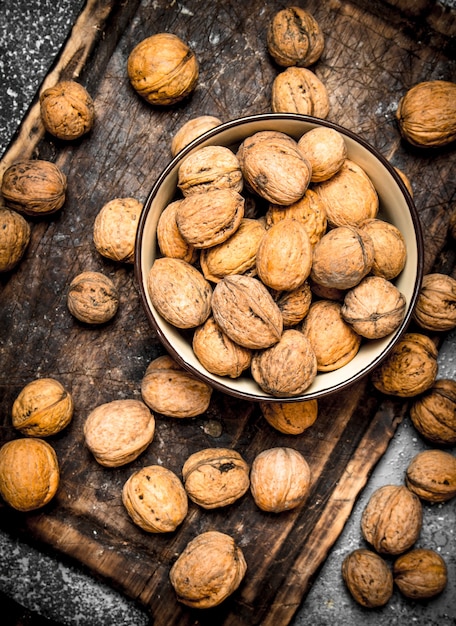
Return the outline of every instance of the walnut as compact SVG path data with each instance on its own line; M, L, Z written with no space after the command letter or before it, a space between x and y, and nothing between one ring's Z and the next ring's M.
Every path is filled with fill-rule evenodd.
M406 470L405 480L407 487L421 499L430 502L445 502L456 496L456 457L449 452L438 449L430 449L419 453L413 457Z
M175 473L164 467L157 465L151 465L142 468L133 473L124 484L122 491L122 501L129 515L134 523L147 532L154 533L163 533L172 532L184 521L188 511L188 502L187 495L181 481Z
M450 215L449 224L449 235L453 238L451 239L456 239L456 208L454 208L451 213Z
M317 361L313 347L309 339L303 335L299 330L287 329L283 333L279 341L272 346L256 352L252 357L251 368L252 376L262 390L276 397L292 397L303 393L313 382L317 373Z
M379 200L377 192L371 180L363 168L351 160L347 158L338 171L328 180L315 184L313 188L323 201L326 211L328 223L331 227L346 226L357 226L366 219L376 217L379 209Z
M243 177L237 157L228 147L216 145L203 147L185 157L179 167L177 185L184 197L195 194L215 189L232 189L240 193L243 188Z
M421 503L418 497L403 485L384 485L373 492L362 514L361 523L361 530L364 538L379 553L392 555L401 554L410 548L417 540L421 532L423 512Z
M309 282L305 281L300 287L290 291L280 291L272 292L273 298L282 313L283 323L284 328L289 328L294 326L301 322L308 312L312 301L312 295Z
M325 86L315 73L307 68L295 67L289 67L277 75L272 84L271 107L273 112L285 112L309 115L323 119L327 117L330 110L329 95Z
M438 445L452 445L456 444L456 381L449 379L441 379L435 381L433 385L420 396L416 398L410 407L410 417L413 424L420 434L429 441Z
M408 90L399 102L396 112L396 117L401 135L411 144L420 147L437 147L449 144L456 139L456 83L440 80L420 82Z
M417 548L395 559L393 566L393 574L394 582L397 586L402 594L408 598L415 600L420 600L432 598L436 596L444 590L447 584L447 567L444 559L434 550L421 548Z
M161 213L157 225L157 240L160 251L163 256L180 259L189 263L193 263L197 257L195 248L186 241L181 235L176 222L176 216L177 208L183 199L179 199L168 204Z
M141 382L141 392L144 402L154 411L170 417L179 418L185 418L194 417L203 413L207 410L211 399L212 389L209 385L195 377L184 369L173 359L168 355L163 355L152 360L147 367Z
M379 276L387 280L391 280L397 277L403 269L405 265L407 254L405 239L399 229L393 224L377 218L369 218L359 223L358 228L359 232L363 234L366 233L370 236L374 250L374 257L371 272L374 276Z
M436 378L438 367L437 358L438 352L434 343L429 337L420 333L406 333L395 345L385 360L381 362L371 374L372 383L380 392L390 395L402 397L411 397L416 396L425 391L432 386Z
M344 559L342 565L342 577L350 593L356 602L362 606L368 608L374 608L381 607L387 604L393 593L393 578L392 573L387 563L381 556L370 550L364 549L356 549L347 555Z
M367 276L361 282L346 293L341 311L342 317L360 335L368 339L378 339L386 336L397 330L404 318L406 311L406 298L393 283L379 276Z
M275 447L261 451L255 458L251 466L250 487L252 495L257 506L264 511L277 513L293 509L303 504L310 491L311 481L311 473L309 465L303 455L295 449L287 447Z
M172 138L171 147L171 153L173 157L192 141L200 136L204 133L221 124L222 122L219 118L209 115L203 115L191 119L186 122L180 127Z
M24 217L15 211L0 206L0 272L7 272L13 269L19 262L22 258L29 243L31 234L31 229L29 224Z
M195 55L191 48L177 36L171 33L157 33L141 41L129 54L127 65L127 71L129 79L134 90L150 104L161 106L174 104L184 99L196 88L199 72L199 66Z
M178 601L193 608L204 609L219 605L237 589L243 580L247 567L244 556L241 549L229 535L216 531L208 531L198 535L188 543L171 568L170 573L170 581L177 595Z
M127 197L125 198L116 198L106 203L101 209L95 218L93 230L93 241L98 252L105 257L111 260L133 264L135 256L135 241L138 223L142 209L142 204L134 198Z
M335 288L324 286L315 282L310 276L309 283L312 294L316 296L320 299L331 300L336 301L342 303L347 291L348 290Z
M316 355L318 372L333 371L342 367L352 360L358 352L361 344L361 336L342 318L341 306L338 302L326 300L319 300L311 304L309 311L302 324L302 332L309 340Z
M62 140L72 140L77 139L86 134L92 129L95 117L95 109L93 100L85 87L73 80L64 80L43 91L39 98L41 118L45 128L50 134Z
M121 399L112 401L99 405L90 412L83 426L83 431L87 448L91 451L96 461L101 465L108 467L118 467L126 464L134 460L145 451L153 439L155 431L155 417L144 402L132 399Z
M394 167L394 169L404 184L412 199L414 195L413 190L410 179L408 177L405 173L404 171L397 167Z
M148 291L153 305L162 317L171 324L179 328L193 328L199 326L209 317L211 310L212 289L209 283L197 269L184 260L164 257L155 259L147 278Z
M72 396L59 381L52 378L40 378L32 381L23 387L13 403L12 410L12 425L24 435L36 437L45 437L53 435L61 431L72 421L74 405Z
M296 66L307 67L315 63L320 57L324 49L324 35L316 19L308 12L298 6L291 6L277 12L269 23L267 34L267 46L269 52L277 64L283 67Z
M18 511L25 512L39 509L51 501L58 489L60 480L60 473L58 459L53 447L42 439L26 437L9 441L0 448L0 494L7 504Z
M80 321L89 324L100 324L105 323L112 319L118 310L119 302L119 296L118 291L114 283L110 278L99 272L87 271L79 274L71 281L67 297L67 305L70 313Z
M421 285L413 315L415 320L421 328L433 331L448 331L456 328L456 280L449 275L438 273L432 273L424 276Z
M18 161L7 168L4 172L1 187L1 192L4 198L6 205L22 214L32 216L53 214L62 208L66 198L67 182L66 176L57 165L49 161L36 159Z
M318 414L318 401L315 399L299 402L276 402L260 401L259 405L262 413L267 422L275 429L283 434L296 435L302 434L306 430L316 421Z
M237 451L225 448L207 448L191 454L185 462L182 469L182 473L185 489L190 499L200 506L206 509L212 509L227 506L233 503L243 496L249 488L250 483L249 476L249 466Z
M312 129L302 135L298 142L298 146L306 158L310 162L312 169L311 182L315 183L324 181L329 179L339 171L347 158L347 149L345 140L342 134L334 129L321 126Z
M311 166L298 149L297 142L289 136L283 133L275 131L260 131L244 139L239 147L237 154L247 189L251 190L267 201L275 204L287 206L299 200L307 190L310 181L311 171Z

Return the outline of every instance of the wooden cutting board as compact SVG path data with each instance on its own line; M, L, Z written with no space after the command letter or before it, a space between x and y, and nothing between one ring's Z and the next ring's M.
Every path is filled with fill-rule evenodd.
M139 459L122 468L109 469L98 466L84 444L82 429L87 413L101 403L122 398L140 398L140 382L149 362L164 351L143 312L132 267L109 262L96 252L92 239L93 220L103 204L116 197L133 196L143 201L169 158L171 137L187 119L206 113L224 120L270 110L271 83L280 69L272 63L266 48L266 28L271 15L287 4L265 0L197 2L98 2L89 0L43 87L63 78L75 78L87 86L95 100L97 120L92 134L70 146L48 137L40 126L38 106L35 101L0 166L0 174L17 158L38 157L55 160L68 176L68 196L63 210L51 218L31 220L33 236L24 258L14 271L1 276L0 323L1 332L0 405L2 443L18 436L10 422L11 404L24 385L39 376L57 377L73 394L76 410L71 426L50 440L57 452L61 468L61 485L55 498L45 509L22 515L1 504L0 525L47 550L79 562L148 609L156 626L201 624L238 625L288 625L351 513L353 504L405 415L408 405L399 399L382 397L366 379L330 398L320 400L318 421L301 436L282 436L267 424L256 405L215 392L206 414L190 420L175 420L158 415L155 440ZM431 151L413 149L401 141L393 117L399 99L408 88L422 80L442 78L456 81L456 63L452 37L455 33L455 11L438 12L416 2L328 1L309 0L305 5L321 25L326 38L325 52L314 68L328 90L331 104L330 119L359 133L410 177L423 226L426 250L425 271L436 270L454 274L454 252L447 236L450 203L454 202L456 159L454 147ZM278 515L261 512L248 494L227 509L206 511L191 504L187 519L175 533L164 536L147 534L132 524L121 502L121 487L132 472L146 464L159 463L179 474L186 456L206 446L235 447L250 464L261 450L277 445L294 447L305 455L313 475L311 494L302 508ZM219 608L203 612L192 611L177 602L168 578L170 567L191 537L211 528L233 535L245 554L248 570L240 589ZM125 67L129 52L142 38L161 31L173 32L190 43L200 62L199 86L189 100L173 107L156 110L140 99L129 86ZM108 325L98 328L81 325L67 312L66 297L69 281L83 270L99 270L112 277L121 292L119 313Z

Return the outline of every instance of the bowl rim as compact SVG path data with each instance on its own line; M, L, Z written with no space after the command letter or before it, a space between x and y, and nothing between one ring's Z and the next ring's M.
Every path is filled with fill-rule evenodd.
M134 274L139 287L141 303L149 321L162 344L172 358L187 371L217 390L239 399L256 402L296 402L312 400L335 394L363 379L387 357L394 346L405 333L411 321L424 273L424 242L421 224L417 208L405 184L393 166L377 149L355 132L330 120L297 113L276 113L270 112L248 115L231 119L212 128L197 137L179 151L159 174L145 199L138 223L135 241L135 253ZM148 305L145 284L146 275L142 263L141 252L145 225L154 199L166 178L186 156L208 140L222 132L250 123L283 120L305 122L333 129L346 136L372 154L386 168L397 184L406 202L413 225L417 251L417 264L415 282L407 311L399 327L394 333L391 343L365 367L348 378L328 388L292 397L257 396L252 393L231 388L201 371L196 370L181 357L157 323Z

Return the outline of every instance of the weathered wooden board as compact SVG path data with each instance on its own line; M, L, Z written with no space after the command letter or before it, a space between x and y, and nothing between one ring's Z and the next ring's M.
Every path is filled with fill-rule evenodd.
M68 176L68 196L63 210L51 218L32 221L32 239L21 265L1 278L0 323L1 334L0 405L2 443L17 436L10 424L10 407L23 385L39 376L58 378L75 396L74 422L52 440L61 464L61 486L53 502L41 511L19 515L2 504L0 523L44 547L76 560L149 609L155 626L198 623L244 625L289 623L340 532L373 468L384 452L408 406L403 401L378 394L367 379L333 397L320 400L318 421L300 437L280 435L265 422L257 406L214 392L208 412L192 420L175 420L158 415L155 440L142 456L124 468L108 469L98 466L84 444L82 429L87 413L100 403L120 398L140 398L140 382L149 361L164 352L142 310L132 267L109 262L96 253L92 239L93 221L101 206L113 197L132 196L142 201L170 157L171 136L184 121L204 113L226 120L246 114L270 111L270 85L280 69L272 63L265 46L268 19L287 3L255 0L246 4L231 0L206 3L190 0L183 4L161 0L123 3L89 1L45 85L64 77L78 77L95 97L97 118L92 135L69 146L44 135L35 103L0 166L1 172L19 157L38 156L56 161ZM326 3L310 0L305 5L320 23L327 39L324 54L314 69L329 90L332 120L361 134L410 177L423 226L426 249L425 272L435 267L454 274L454 253L447 239L449 209L455 194L456 158L454 147L433 151L414 150L400 140L393 114L403 92L421 79L456 79L454 11L441 12L406 0L394 3L332 0ZM248 493L228 509L205 511L191 504L185 523L171 536L149 535L132 525L119 496L125 480L138 467L157 462L179 473L187 455L205 446L233 446L251 463L258 451L277 445L288 445L301 451L309 461L313 477L312 490L303 508L276 516L258 511ZM168 579L168 570L189 539L207 529L218 529L233 535L244 551L249 570L240 589L221 608L196 613L177 603ZM188 100L174 107L154 110L132 91L126 75L127 56L136 43L152 33L171 31L190 43L201 64L198 88ZM101 270L114 279L121 294L120 310L112 322L98 329L80 324L67 312L66 295L70 279L83 270ZM222 434L213 437L215 422Z

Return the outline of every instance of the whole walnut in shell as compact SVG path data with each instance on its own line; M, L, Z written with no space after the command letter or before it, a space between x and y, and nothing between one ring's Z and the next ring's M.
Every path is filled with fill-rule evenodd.
M448 576L447 567L444 559L434 550L421 548L417 548L395 559L393 566L393 574L394 582L405 597L415 600L420 600L432 598L436 596L444 590L448 581Z
M433 331L448 331L456 328L456 280L449 275L438 273L432 273L424 276L421 285L413 315L415 320L421 328Z
M203 115L191 119L186 122L180 127L172 138L171 147L171 153L173 157L192 141L213 128L214 128L223 122L218 118L210 115Z
M406 470L405 481L407 487L421 499L430 502L445 502L456 496L456 457L449 452L438 449L431 449L422 451L413 457Z
M305 281L300 287L290 291L286 291L272 292L273 298L282 314L284 328L289 328L294 326L301 322L308 312L312 301L312 295L309 282Z
M21 512L33 511L42 507L49 503L56 494L60 480L60 473L58 459L53 447L42 439L26 437L9 441L0 448L0 495L9 506Z
M278 431L284 434L297 435L301 434L311 426L316 421L318 414L318 401L315 399L299 402L274 402L260 401L259 406L264 417L269 424Z
M193 608L204 609L219 605L237 589L243 580L247 567L243 552L230 535L216 531L208 531L198 535L188 543L171 568L170 573L170 581L177 595L178 601Z
M320 57L324 49L324 35L316 19L308 12L298 6L291 6L277 12L270 21L267 33L267 46L269 52L279 66L285 67L294 66L307 67L315 63Z
M429 441L438 445L452 445L456 444L456 381L451 379L441 379L435 381L433 385L420 396L416 398L410 407L410 417L413 424L420 434Z
M163 355L154 359L149 363L141 382L141 392L144 402L154 411L170 417L181 418L194 417L203 413L207 410L211 399L212 389L208 384L196 378L184 369L173 359L168 355Z
M393 593L393 578L391 570L387 563L381 556L370 550L364 549L357 549L348 554L344 559L342 565L342 577L351 595L357 603L366 608L375 608L385 606L390 599Z
M306 158L310 162L312 169L311 182L321 182L327 180L337 173L344 163L347 157L347 147L343 135L334 129L321 126L314 128L302 135L298 142L298 146Z
M134 523L147 532L156 533L173 532L184 520L188 511L188 498L182 483L176 474L167 468L157 465L151 465L142 468L133 473L124 484L122 491L122 501L129 515Z
M403 485L384 485L373 492L362 514L361 523L361 531L366 541L373 546L378 553L394 555L403 553L411 547L417 540L421 531L423 514L421 502L418 497Z
M11 210L0 206L0 272L7 272L13 269L19 262L22 258L29 243L31 234L31 229L29 224L22 215L13 210Z
M70 313L80 321L89 324L100 324L105 323L112 319L118 310L119 302L119 296L118 291L114 283L111 279L100 272L87 271L79 274L71 281L67 297L67 305Z
M24 386L14 401L12 408L12 425L24 435L36 437L45 437L53 435L61 431L72 421L74 405L72 396L59 381L52 378L38 378Z
M37 159L26 159L14 163L4 171L1 187L1 192L7 206L25 215L34 216L53 214L62 208L66 198L67 182L66 176L57 165L49 161Z
M142 209L142 204L134 198L129 197L125 198L116 198L106 203L101 209L95 218L93 230L93 241L98 252L105 257L114 261L129 263L133 264L135 256L135 241L138 223Z
M232 189L240 193L243 188L243 177L237 157L230 149L224 146L205 146L186 156L179 167L177 186L185 197L197 193L202 193L214 189Z
M370 236L374 250L374 257L371 272L374 276L379 276L387 280L391 280L397 277L404 268L407 256L407 250L405 240L402 234L396 226L383 220L376 218L369 218L358 224L358 229L360 233L366 233Z
M196 249L183 238L177 225L176 218L177 208L183 199L179 199L168 204L160 214L157 225L157 240L160 251L163 256L180 259L189 263L193 263L197 259Z
M153 105L172 105L184 99L196 88L199 72L199 66L195 55L191 48L177 36L171 33L158 33L146 38L136 45L129 55L127 65L127 71L130 82L135 91L149 103Z
M44 90L39 97L41 118L46 130L52 135L63 140L72 140L77 139L86 134L92 129L95 117L95 108L92 98L84 86L72 80L60 81L55 85Z
M296 113L304 115L309 115L323 119L327 118L330 108L329 95L325 86L315 73L309 69L302 67L293 67L288 68L277 75L272 84L271 107L273 112L283 112Z

